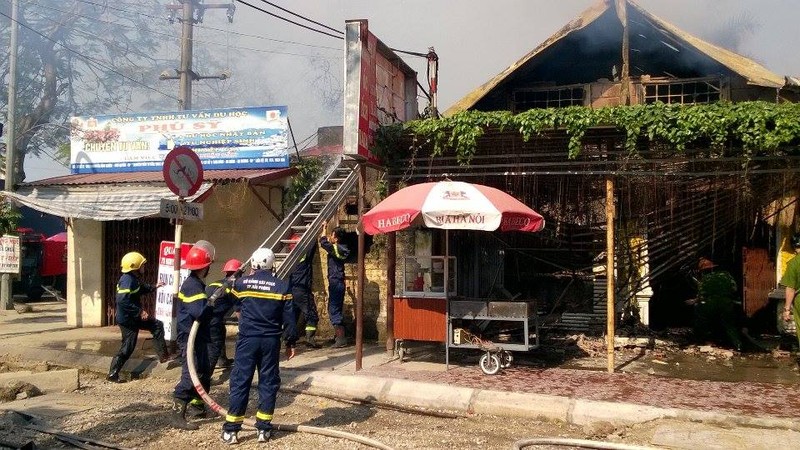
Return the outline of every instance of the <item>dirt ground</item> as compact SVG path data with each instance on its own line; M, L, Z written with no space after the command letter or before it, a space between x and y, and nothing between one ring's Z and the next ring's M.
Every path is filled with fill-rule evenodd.
M616 428L606 423L584 428L558 423L484 416L441 418L349 403L319 397L280 392L275 423L300 424L336 429L369 437L397 449L443 449L447 448L510 449L515 440L542 436L597 439L640 444L648 442L647 429ZM174 382L156 378L137 380L122 384L112 384L95 374L84 372L81 376L81 389L73 395L80 396L79 403L87 410L44 420L44 426L126 447L168 449L222 448L219 438L222 422L220 418L199 419L200 430L190 432L172 429L168 423L170 397ZM0 411L0 442L21 446L32 441L40 448L69 448L52 437L24 428L26 421L17 413ZM369 448L351 442L302 433L276 432L270 445L282 449L342 449ZM256 448L255 431L245 429L240 435L240 448ZM212 395L223 405L227 403L227 383L212 387ZM6 369L33 368L33 365L17 361ZM0 405L12 409L14 401ZM251 396L251 413L255 406Z

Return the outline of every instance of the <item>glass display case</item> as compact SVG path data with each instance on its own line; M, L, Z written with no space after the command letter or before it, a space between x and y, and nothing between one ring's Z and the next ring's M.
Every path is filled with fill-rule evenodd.
M440 256L410 256L404 258L403 278L401 286L403 287L403 297L438 297L445 298L445 281L447 277L447 295L452 296L456 294L456 258Z

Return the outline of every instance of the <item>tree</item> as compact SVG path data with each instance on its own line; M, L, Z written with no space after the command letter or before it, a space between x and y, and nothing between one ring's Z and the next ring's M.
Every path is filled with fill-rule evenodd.
M163 17L163 6L156 0L64 0L59 2L20 2L19 25L16 146L15 180L24 181L23 163L27 155L46 152L52 156L56 149L68 140L68 118L73 115L131 111L138 99L156 96L171 96L157 86L159 53L165 32L156 30L158 19ZM0 7L0 48L9 48L11 2L1 2ZM9 56L3 53L0 58L0 105L8 105Z

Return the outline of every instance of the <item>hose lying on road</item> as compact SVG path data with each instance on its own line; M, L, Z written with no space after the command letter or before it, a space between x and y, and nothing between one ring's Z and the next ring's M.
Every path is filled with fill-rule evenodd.
M587 440L582 439L560 438L532 438L516 441L513 445L513 450L520 450L527 447L542 445L551 445L577 447L594 449L617 450L655 450L651 447L645 447L626 444Z
M281 431L294 432L299 432L322 435L334 438L345 439L371 447L383 450L393 450L392 448L378 441L362 436L337 430L323 428L304 425L286 424L272 423L274 429ZM214 412L223 417L227 416L227 410L214 401L204 389L199 380L196 371L194 356L194 345L199 327L199 322L195 321L192 327L188 338L186 360L188 368L194 387L203 400ZM245 425L255 427L255 421L250 418L244 420Z

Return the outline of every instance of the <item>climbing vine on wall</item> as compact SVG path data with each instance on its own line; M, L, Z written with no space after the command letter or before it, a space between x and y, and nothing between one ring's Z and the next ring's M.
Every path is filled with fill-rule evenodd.
M506 111L485 112L468 110L445 118L430 118L382 127L373 151L389 166L394 167L402 158L408 158L414 148L400 149L398 143L402 135L410 135L417 146L431 145L432 156L455 155L460 164L468 166L477 149L478 139L490 128L498 129L502 132L517 131L525 141L551 130L563 130L569 136L568 157L575 158L581 153L583 139L588 129L595 127L613 127L625 133L627 150L632 154L636 153L636 143L642 138L665 143L673 147L676 153L681 153L690 145L704 145L719 154L736 155L749 157L757 154L778 155L783 147L800 143L800 104L787 103L749 102L733 103L722 102L708 105L667 105L662 103L594 109L578 107L535 109L516 114Z
M323 169L322 162L319 158L306 157L302 159L294 161L291 166L298 169L298 174L292 177L286 192L283 198L283 210L287 211L296 205L309 191L321 174Z

